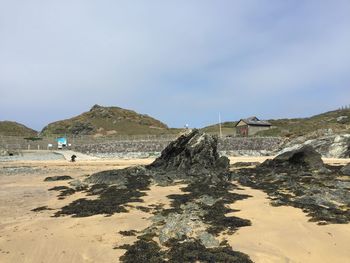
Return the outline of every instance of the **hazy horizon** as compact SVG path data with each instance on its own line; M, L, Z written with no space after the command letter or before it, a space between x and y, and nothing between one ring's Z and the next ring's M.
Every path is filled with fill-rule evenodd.
M172 127L182 127L187 123L192 127L201 127L217 123L220 111L222 121L233 121L254 115L262 119L306 117L336 109L350 103L350 15L350 1L287 1L269 0L235 1L223 0L215 1L197 0L163 1L157 0L132 2L120 1L91 1L87 0L50 2L33 0L29 2L0 0L0 119L20 122L33 129L40 130L50 122L70 118L88 110L95 104L121 107L152 116Z

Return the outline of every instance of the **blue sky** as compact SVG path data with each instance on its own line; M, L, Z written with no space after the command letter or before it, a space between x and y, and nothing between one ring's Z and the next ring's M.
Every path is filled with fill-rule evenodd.
M224 121L234 120L253 115L265 119L272 118L308 116L337 108L350 102L350 0L291 1L269 0L178 0L174 1L154 0L133 1L103 0L38 1L0 0L0 120L14 120L39 130L49 122L71 117L89 109L93 105L118 106L154 116L172 127L181 127L187 123L193 127L200 127L217 122L219 111Z

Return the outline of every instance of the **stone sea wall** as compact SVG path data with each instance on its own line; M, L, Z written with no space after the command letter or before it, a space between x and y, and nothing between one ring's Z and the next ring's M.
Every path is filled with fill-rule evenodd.
M146 140L142 141L114 141L102 143L89 144L79 145L75 146L75 150L83 153L97 155L103 157L119 156L125 154L129 156L137 155L147 156L147 154L154 154L159 153L172 141L168 140ZM282 138L268 137L253 137L249 138L227 137L225 138L219 139L218 150L223 153L229 155L268 155L278 150L278 149L282 142Z

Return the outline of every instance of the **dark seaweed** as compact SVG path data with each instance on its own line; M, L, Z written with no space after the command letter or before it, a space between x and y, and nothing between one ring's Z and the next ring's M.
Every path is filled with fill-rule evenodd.
M155 241L151 240L148 240L140 239L133 244L134 245L125 246L123 247L128 249L124 255L120 257L120 261L130 263L161 263L165 262L164 257L164 252L162 252L160 247Z
M207 231L213 234L218 234L225 230L232 232L240 227L247 226L251 226L251 221L232 216L228 217L225 215L231 212L235 212L235 210L229 208L225 205L234 203L236 201L245 199L251 196L240 194L229 192L237 187L230 182L222 180L217 182L212 182L209 180L196 180L180 190L190 193L179 195L169 195L168 198L172 199L171 206L173 207L162 211L162 215L166 215L172 212L181 213L182 211L180 205L191 202L196 202L201 196L206 195L218 199L213 205L208 205L201 203L199 204L205 213L203 221L211 226Z
M253 263L248 256L242 253L232 250L232 248L225 244L221 247L215 248L207 248L198 241L196 240L181 241L177 240L169 240L166 245L167 249L163 252L159 245L154 241L141 238L132 245L125 245L122 247L128 251L119 259L123 262L130 263L139 262L137 263L156 262L185 263L186 262L204 262L213 263L217 262L234 263Z
M230 191L236 189L236 186L225 180L216 181L209 178L199 178L189 182L189 185L181 189L186 194L172 195L167 196L172 200L170 209L161 210L156 212L166 216L174 212L180 214L184 212L180 206L184 204L193 203L197 203L204 212L203 221L210 226L207 231L213 234L218 234L224 231L233 232L240 227L250 225L250 221L233 216L227 217L227 213L236 211L225 206L239 200L247 198L250 196L231 193ZM252 262L248 256L242 253L235 251L225 242L220 243L219 247L213 248L207 248L196 239L188 239L185 235L178 239L170 239L165 243L166 249L162 251L158 244L152 239L157 236L156 230L140 237L139 240L132 245L122 246L128 251L119 259L123 262L171 262L175 263L190 262L234 262L239 263ZM200 201L203 196L208 196L214 200L214 204L206 204Z
M48 206L40 206L42 207L38 207L31 210L31 211L36 212L38 212L48 210L54 210L51 208L46 207Z
M72 188L65 186L55 186L57 187L50 188L49 191L60 191L60 194L58 195L59 199L63 199L67 196L74 194L77 191Z
M143 212L150 213L148 212L152 211L152 208L141 206L136 206L135 208Z
M170 248L167 254L168 262L174 263L191 262L206 262L210 263L221 262L230 263L228 262L237 263L250 263L252 262L248 256L242 253L235 251L233 251L231 247L227 246L220 247L216 248L207 248L198 241L194 240L183 242L171 241L167 244Z
M325 165L328 170L320 171L316 172L298 169L274 169L263 167L251 168L236 170L234 175L239 181L243 185L262 190L268 194L273 206L287 205L302 209L306 213L311 217L310 221L317 222L320 224L333 223L350 223L350 180L345 178L339 179L341 176L340 171L341 167Z
M46 181L58 181L65 180L69 180L73 179L72 177L64 175L65 176L57 176L47 177L43 180Z
M111 215L115 213L127 212L127 203L134 202L143 202L141 197L147 195L141 191L149 190L150 178L146 175L140 175L138 176L131 176L127 177L126 189L121 189L116 186L109 186L106 184L96 184L86 191L90 195L99 195L98 199L94 200L90 200L83 198L76 200L64 207L54 215L56 217L64 215L73 215L73 217L86 217L99 214Z
M119 235L120 234L124 236L136 236L137 231L135 230L131 230L127 231L119 231Z

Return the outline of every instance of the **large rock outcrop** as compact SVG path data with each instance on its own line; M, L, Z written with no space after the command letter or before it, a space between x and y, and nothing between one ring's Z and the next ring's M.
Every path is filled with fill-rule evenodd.
M181 136L176 140L171 143L162 151L161 156L156 159L153 163L147 166L147 169L152 172L157 179L161 179L161 175L166 174L167 178L174 179L184 179L189 176L200 176L221 174L229 171L229 162L228 158L224 156L220 157L217 148L218 141L217 137L211 136L207 134L203 133L198 130L194 130L191 132Z
M161 156L156 159L153 163L147 166L141 166L119 170L107 171L95 174L86 180L91 183L123 184L126 177L131 176L145 175L149 176L155 181L162 184L166 184L178 179L189 179L199 177L209 177L214 180L228 172L229 168L229 161L227 157L219 156L217 148L217 137L210 136L197 130L194 130L181 136L176 140L172 142L162 151Z
M276 168L300 169L306 169L313 170L322 169L324 166L323 162L321 158L321 154L315 151L315 149L309 145L305 145L300 148L285 152L279 155L273 159L265 161L261 166Z
M332 135L324 136L314 139L307 140L302 137L296 139L285 144L283 149L279 152L279 154L293 150L299 149L306 145L312 146L314 149L324 157L331 158L350 158L350 134L340 134L336 135Z

